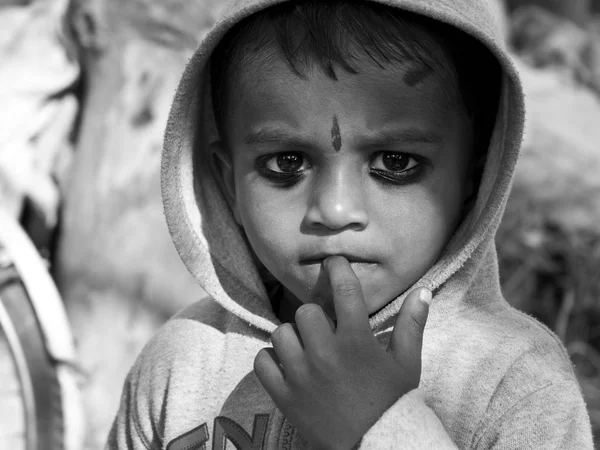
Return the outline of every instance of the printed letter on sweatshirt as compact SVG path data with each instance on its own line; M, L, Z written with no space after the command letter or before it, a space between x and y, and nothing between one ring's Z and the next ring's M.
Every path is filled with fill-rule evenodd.
M173 440L167 445L167 450L205 450L205 444L209 439L209 434L207 424L206 422Z

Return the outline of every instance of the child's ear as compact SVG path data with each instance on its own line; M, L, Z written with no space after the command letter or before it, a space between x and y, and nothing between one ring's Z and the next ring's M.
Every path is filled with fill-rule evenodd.
M241 225L240 215L237 207L237 203L235 185L235 180L232 159L221 140L210 144L210 152L213 159L216 170L216 177L225 196L231 210L237 223Z

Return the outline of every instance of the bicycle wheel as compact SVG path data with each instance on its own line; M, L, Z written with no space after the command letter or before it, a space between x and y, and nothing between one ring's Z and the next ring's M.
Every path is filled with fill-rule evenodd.
M0 449L47 450L78 450L82 448L83 426L79 396L73 369L74 353L65 314L56 290L41 258L22 230L0 211L0 341L0 374L5 374L0 385Z
M20 383L13 358L12 353L3 330L0 325L0 378L1 382L0 387L0 448L4 449L25 450L25 427L24 406Z
M46 349L39 325L24 286L15 269L0 269L0 321L19 383L18 388L6 391L10 407L15 407L23 419L23 424L19 424L19 419L15 415L10 426L12 430L6 426L7 440L12 441L10 447L0 444L0 448L12 448L16 445L26 450L43 449L55 450L64 449L63 434L63 419L60 388L57 374L52 361ZM21 408L15 398L15 394L20 394ZM18 445L21 439L25 445ZM5 354L5 364L9 361ZM3 416L11 412L5 410ZM6 404L3 398L2 405Z

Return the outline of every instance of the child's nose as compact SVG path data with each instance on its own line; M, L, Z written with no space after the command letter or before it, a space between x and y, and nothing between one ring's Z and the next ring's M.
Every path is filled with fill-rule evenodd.
M362 187L362 179L358 174L339 172L331 175L316 181L309 203L305 221L308 228L326 228L332 230L339 230L347 228L358 230L362 230L368 225L369 219Z

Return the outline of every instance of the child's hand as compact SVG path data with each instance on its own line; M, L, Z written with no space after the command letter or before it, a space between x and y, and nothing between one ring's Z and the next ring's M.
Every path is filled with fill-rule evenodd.
M254 368L258 378L279 409L307 441L317 448L334 449L349 449L356 445L370 428L397 399L418 386L420 379L422 338L429 305L419 299L430 300L431 294L426 288L412 291L404 303L398 316L387 351L383 349L372 334L360 283L347 260L336 256L324 260L324 269L328 275L337 319L337 328L333 330L333 324L317 304L305 304L296 311L296 323L298 334L291 324L282 324L272 335L273 349L263 349L255 357Z

